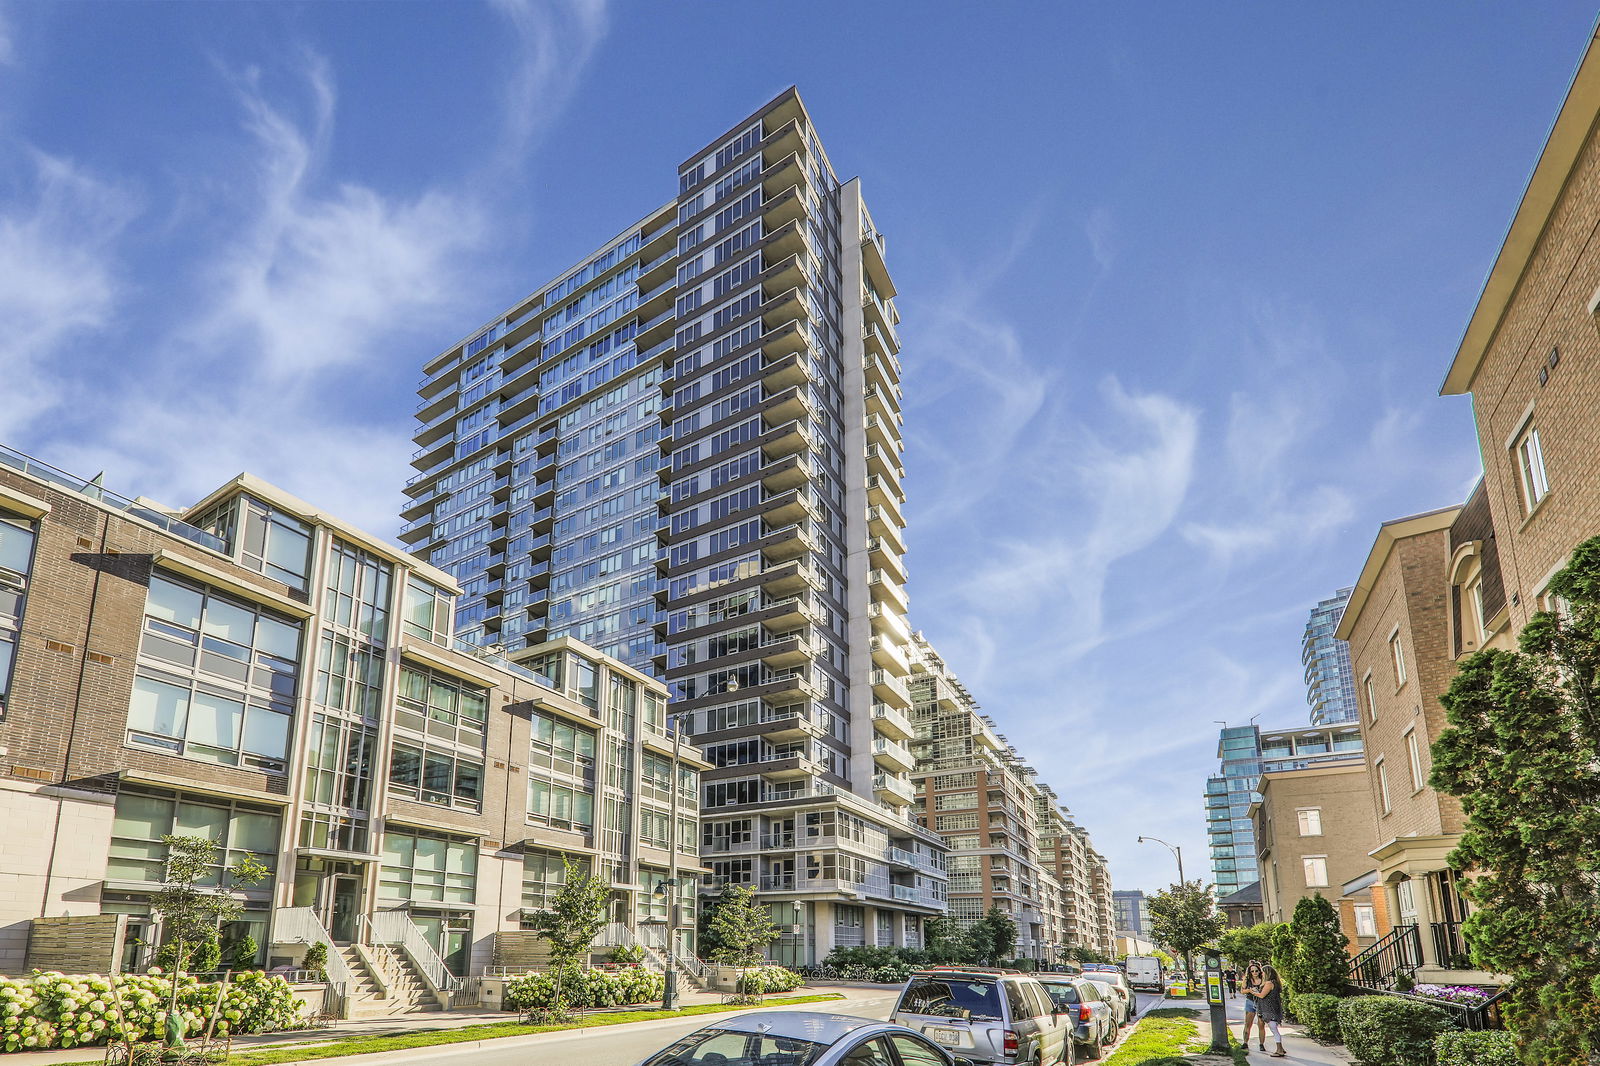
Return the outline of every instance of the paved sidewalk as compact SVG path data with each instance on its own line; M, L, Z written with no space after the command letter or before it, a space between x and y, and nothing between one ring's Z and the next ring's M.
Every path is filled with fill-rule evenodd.
M1349 1066L1351 1059L1342 1046L1322 1044L1308 1036L1300 1026L1285 1023L1280 1025L1287 1057L1282 1059L1271 1057L1274 1046L1269 1030L1266 1040L1266 1051L1261 1051L1258 1045L1259 1037L1253 1027L1247 1057L1253 1066ZM1240 1042L1242 1033L1244 1016L1244 997L1240 995L1228 999L1227 1015L1232 1042Z
M335 1022L330 1028L286 1031L243 1035L235 1038L232 1046L236 1052L272 1047L321 1045L353 1038L365 1038L450 1029L492 1023L515 1022L517 1013L509 1011L469 1008L444 1012L433 1011ZM35 1052L17 1052L0 1055L0 1066L60 1066L104 1058L106 1048L99 1046ZM855 998L878 987L856 984L846 986L820 985L800 987L790 993L774 993L770 998L838 993ZM680 998L683 1006L721 1004L725 993L700 991L680 986ZM614 1012L633 1012L659 1009L659 1001L590 1013L594 1017Z

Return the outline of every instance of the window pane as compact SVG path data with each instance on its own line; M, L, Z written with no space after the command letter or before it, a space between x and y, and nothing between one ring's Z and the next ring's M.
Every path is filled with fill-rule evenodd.
M255 754L278 759L286 758L290 716L252 705L247 714L243 736L243 750Z
M117 796L113 835L149 840L158 840L172 831L173 801L130 794Z
M232 833L229 843L232 848L262 853L272 853L278 850L280 830L280 818L271 815L239 812L232 816Z
M456 771L455 798L477 803L481 798L482 786L482 766L462 759L457 765Z
M225 748L237 748L244 708L242 703L209 693L199 692L194 695L190 709L187 738L190 742Z
M199 628L202 596L199 592L152 574L146 604L146 614L192 629Z
M188 690L143 677L135 679L129 714L129 728L171 737L182 737L184 728L189 696Z
M417 837L413 866L416 871L444 872L446 865L446 842L435 838L425 837Z
M225 843L230 819L228 811L220 808L188 803L179 803L173 833L178 836L202 836L220 843Z
M30 568L30 559L34 541L34 534L30 528L7 521L0 521L0 566L18 572L27 573Z
M397 744L393 750L391 766L391 781L399 785L413 789L420 787L421 781L422 758L420 750L409 746Z
M298 660L299 654L299 631L296 627L264 615L259 618L256 648L285 659Z
M423 789L426 793L437 793L441 797L447 797L452 790L453 768L451 759L430 753L425 756Z
M306 574L309 549L309 539L305 534L274 522L268 541L266 559L274 565L302 577Z
M249 646L253 643L256 616L254 612L213 597L206 606L204 632L241 645Z

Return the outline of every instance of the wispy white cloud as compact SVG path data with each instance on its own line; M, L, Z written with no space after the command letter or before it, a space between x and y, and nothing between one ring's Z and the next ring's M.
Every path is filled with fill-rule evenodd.
M62 159L24 146L13 146L23 164L13 178L18 191L0 211L0 321L6 324L0 332L0 440L19 440L32 424L67 397L74 376L68 371L74 362L68 344L107 324L124 289L114 263L116 241L138 209L133 194Z
M0 229L0 272L28 281L12 299L38 327L0 340L32 350L71 329L99 330L115 344L138 343L159 373L141 375L129 390L87 390L80 411L96 422L93 436L61 434L49 444L51 456L72 469L109 469L117 482L178 505L246 468L375 532L392 531L408 455L407 388L421 356L415 338L449 338L489 311L478 294L517 288L525 280L489 278L482 254L491 238L485 220L498 211L502 220L527 205L505 203L504 183L484 182L481 172L394 192L331 172L339 95L333 69L323 56L304 50L289 63L290 79L218 63L240 109L235 141L193 183L205 189L207 240L192 259L174 265L189 298L155 315L149 337L121 337L107 315L121 285L112 264L120 223L86 208L107 198L61 163L27 224ZM499 166L517 166L541 124L558 112L605 29L604 5L596 2L546 5L496 3L512 27ZM66 393L64 368L38 363L26 409L41 414L59 407ZM29 271L3 269L11 261L29 264Z

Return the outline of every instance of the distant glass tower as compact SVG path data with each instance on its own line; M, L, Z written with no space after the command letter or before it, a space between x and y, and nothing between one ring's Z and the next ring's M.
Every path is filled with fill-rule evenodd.
M1358 717L1353 671L1348 644L1333 635L1353 588L1343 588L1330 598L1319 602L1310 613L1302 643L1302 657L1311 725L1327 725L1355 721Z

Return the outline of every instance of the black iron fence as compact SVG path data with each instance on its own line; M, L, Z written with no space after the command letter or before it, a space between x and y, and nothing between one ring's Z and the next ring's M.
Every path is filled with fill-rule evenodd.
M1453 969L1470 969L1471 965L1468 951L1462 935L1460 922L1437 922L1431 924L1432 942L1437 963L1441 967Z

